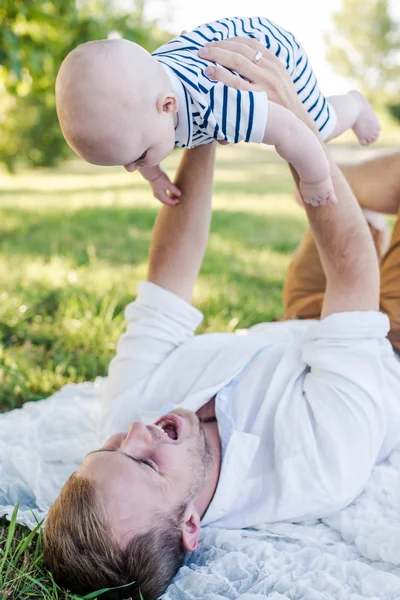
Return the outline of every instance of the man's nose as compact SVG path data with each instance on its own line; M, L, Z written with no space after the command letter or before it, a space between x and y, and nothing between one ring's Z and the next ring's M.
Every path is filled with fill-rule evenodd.
M152 436L147 427L143 423L139 422L134 422L130 427L127 434L125 439L122 444L121 448L128 448L129 446L136 447L139 445L153 445L153 440Z

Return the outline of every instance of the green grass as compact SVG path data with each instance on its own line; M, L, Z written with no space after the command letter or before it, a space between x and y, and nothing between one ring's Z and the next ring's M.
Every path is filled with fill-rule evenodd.
M88 594L82 597L66 593L59 588L50 575L42 569L42 537L38 533L41 523L30 533L16 524L17 506L13 514L8 529L4 526L0 528L0 598L6 600L10 599L27 600L41 599L46 600L94 600L106 590L102 590Z
M0 412L19 407L25 402L47 397L69 382L86 381L105 374L118 337L123 330L123 309L134 297L137 283L146 276L146 263L152 228L159 206L143 180L120 169L102 169L73 161L56 170L25 172L15 177L1 175L0 206ZM304 212L292 201L292 185L287 168L273 152L253 146L219 147L215 187L213 221L208 250L193 301L206 315L200 331L230 331L280 317L282 313L281 293L286 269L306 226ZM41 536L27 537L27 530L0 522L0 600L21 600L38 598L54 600L74 597L59 591L42 567ZM178 164L181 152L175 152L166 165L172 172Z
M46 397L70 381L85 381L104 374L123 326L123 308L134 296L137 283L146 276L146 263L152 228L160 204L151 196L148 185L138 175L132 176L119 169L98 169L79 162L66 165L58 171L27 172L15 178L3 177L0 195L0 220L2 231L0 243L0 318L1 368L0 410L17 408L27 401ZM281 314L281 293L283 278L290 257L305 227L304 215L291 199L291 184L286 167L273 153L254 148L221 149L216 176L214 214L209 246L195 296L195 303L206 315L201 331L230 330L235 326L246 327L258 321L274 319ZM170 160L171 170L176 166L180 156L177 152Z

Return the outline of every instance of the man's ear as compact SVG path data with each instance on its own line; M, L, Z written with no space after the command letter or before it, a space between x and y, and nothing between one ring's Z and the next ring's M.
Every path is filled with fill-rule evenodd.
M182 540L185 550L192 552L197 548L200 530L200 518L198 513L194 507L191 507L185 514L182 532Z
M158 112L170 113L171 114L177 114L179 105L178 100L173 93L164 94L159 96L156 104Z

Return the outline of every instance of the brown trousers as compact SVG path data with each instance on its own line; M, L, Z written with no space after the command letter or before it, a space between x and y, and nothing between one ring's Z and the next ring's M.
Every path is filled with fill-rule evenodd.
M284 290L284 297L285 319L319 319L321 313L326 284L326 278L319 257L317 249L313 241L310 231L308 231L296 252L290 265ZM371 231L380 261L381 281L380 307L382 312L389 316L391 329L388 337L395 349L400 353L400 213L399 211L388 251L380 257L379 244L379 238L382 234L370 226Z

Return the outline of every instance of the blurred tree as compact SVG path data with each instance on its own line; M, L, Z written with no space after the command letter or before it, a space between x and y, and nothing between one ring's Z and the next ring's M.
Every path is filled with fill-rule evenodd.
M151 51L171 36L158 29L155 23L144 20L141 0L137 3L133 0L130 7L126 0L1 0L0 5L0 160L11 172L21 163L37 166L51 166L70 153L62 136L56 116L54 86L59 66L67 53L79 44L90 40L106 38L109 34L118 35L137 42Z
M327 57L338 73L357 82L362 90L371 101L376 102L394 99L395 103L399 98L399 88L398 81L400 74L400 25L391 14L389 0L342 0L342 8L333 15L333 19L335 30L327 39L328 52Z
M389 104L388 106L389 112L394 119L400 123L400 103L398 104Z

